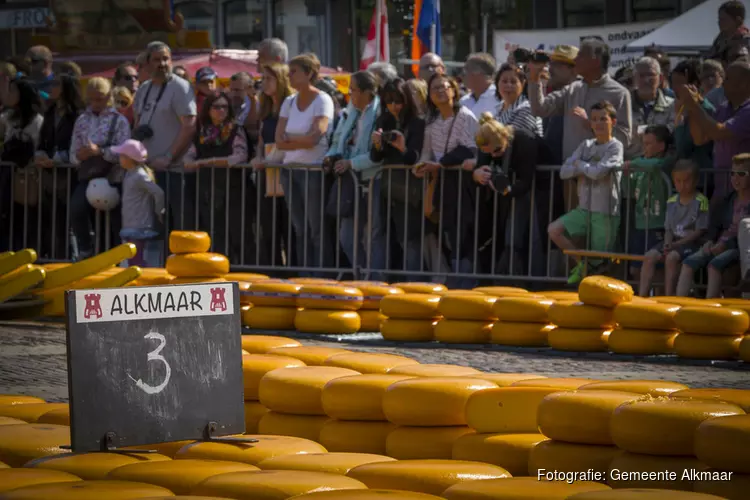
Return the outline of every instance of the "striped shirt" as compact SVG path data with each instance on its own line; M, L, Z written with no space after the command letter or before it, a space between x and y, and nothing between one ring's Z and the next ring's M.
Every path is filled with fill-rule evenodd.
M497 120L501 123L519 129L525 130L533 135L539 136L543 136L542 118L536 116L532 113L529 100L524 96L520 96L514 103L504 110L502 101L498 107Z
M473 149L476 149L476 135L478 128L478 120L466 106L461 106L455 118L455 122L451 131L451 124L454 120L453 116L444 119L440 115L434 120L428 123L425 130L425 137L420 161L424 162L435 161L439 162L444 154L451 151L460 145Z

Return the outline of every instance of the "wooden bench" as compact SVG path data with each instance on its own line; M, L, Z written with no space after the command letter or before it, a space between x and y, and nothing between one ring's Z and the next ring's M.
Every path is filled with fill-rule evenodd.
M565 255L587 259L596 259L609 260L616 263L623 261L638 261L642 262L646 260L645 255L640 255L611 252L604 252L589 250L582 250L577 249L573 250L564 250L563 252Z

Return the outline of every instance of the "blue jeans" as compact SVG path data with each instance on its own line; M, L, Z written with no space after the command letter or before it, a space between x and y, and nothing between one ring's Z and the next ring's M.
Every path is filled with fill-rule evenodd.
M705 252L702 249L692 254L683 261L683 264L688 266L695 271L701 269L711 266L720 272L725 270L731 266L739 263L740 254L738 249L732 249L726 250L720 254L715 256L709 253Z
M133 229L124 228L119 232L123 243L130 242L136 245L137 249L137 253L135 257L124 262L125 266L160 267L163 265L162 254L163 242L157 238L160 232L150 229Z
M351 263L355 262L354 250L355 246L355 219L358 225L357 230L358 243L357 254L358 266L367 267L367 248L368 238L367 225L368 205L366 197L360 198L358 213L350 217L342 217L340 221L339 236L341 246ZM380 180L375 180L370 194L372 201L372 222L370 246L371 255L369 268L375 270L385 270L386 245L385 238L385 223L382 211L382 203L380 195ZM383 280L385 275L381 272L370 272L370 280Z

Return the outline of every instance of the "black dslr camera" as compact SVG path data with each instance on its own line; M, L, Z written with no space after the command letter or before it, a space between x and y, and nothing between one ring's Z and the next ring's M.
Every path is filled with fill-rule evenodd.
M151 126L147 124L142 124L144 125L140 125L133 130L131 135L133 139L142 142L146 140L150 139L154 136L154 132Z

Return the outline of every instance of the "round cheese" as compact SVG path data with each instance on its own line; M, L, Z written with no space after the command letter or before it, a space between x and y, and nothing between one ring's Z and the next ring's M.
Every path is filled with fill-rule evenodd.
M345 475L353 468L363 464L394 461L396 459L383 455L359 453L311 453L279 456L266 459L257 465L261 470L284 470L322 472Z
M297 308L291 307L254 306L242 311L242 324L250 329L257 330L291 331L295 331L295 319L297 315Z
M197 487L193 489L192 494L199 495L213 495L232 498L239 500L279 500L288 499L302 494L328 490L363 490L367 488L362 482L343 475L321 472L282 470L265 470L258 472L245 472L225 474L210 478Z
M745 311L723 307L696 307L691 306L680 308L675 315L675 321L681 332L705 335L730 336L735 336L743 335L750 326L750 318Z
M434 339L439 342L454 344L485 344L490 342L493 324L481 321L460 320L450 319L442 319L436 326L434 330Z
M559 390L575 390L587 384L597 382L599 380L583 378L547 378L542 377L538 378L531 378L519 380L511 384L512 387L540 387L555 388Z
M656 456L621 452L613 460L610 466L610 472L607 482L610 486L617 489L634 488L648 488L674 490L692 491L694 482L690 478L693 471L701 471L706 470L707 466L694 457L666 456Z
M605 479L611 460L621 451L613 446L606 446L569 443L551 440L538 443L530 452L528 475L534 478L540 477L546 479L549 472L558 473L583 473L592 470L603 474Z
M4 468L0 470L0 494L4 494L8 491L29 486L51 483L76 482L81 482L80 478L74 475L62 471L31 468Z
M448 426L444 427L398 427L389 434L386 440L386 455L400 460L417 459L451 459L453 447L456 440L466 435L475 434L474 430L466 426Z
M443 292L447 291L447 287L441 284L437 283L413 282L401 282L397 283L393 283L392 286L400 289L409 294L440 294Z
M244 395L246 401L257 401L259 397L258 391L260 382L264 375L271 371L280 368L289 368L307 366L301 361L292 357L258 354L243 355L242 360Z
M243 463L255 465L266 459L274 456L305 453L323 453L327 451L323 446L310 440L300 438L284 436L252 435L237 436L258 440L253 443L234 443L196 442L185 445L175 454L175 459L181 461L187 459L218 460Z
M750 390L744 389L724 389L720 388L712 389L699 389L686 389L669 394L671 398L684 399L705 400L718 402L720 401L734 404L742 408L746 413L750 413Z
M242 349L252 354L266 354L272 349L278 347L297 347L302 345L299 341L289 338L276 336L256 335L242 335Z
M243 292L243 296L248 298L254 306L279 307L296 308L297 297L302 285L286 281L265 280L251 283L247 291Z
M326 359L339 354L348 353L352 352L345 349L328 347L306 346L300 346L296 347L278 347L270 349L267 354L286 356L298 359L310 366L322 366Z
M331 452L365 453L382 455L386 455L386 440L391 431L395 429L396 425L389 422L375 421L352 421L330 420L321 428L319 443Z
M383 282L349 281L341 282L342 285L358 288L363 293L363 302L361 310L379 310L380 306L380 302L383 297L390 295L403 294L403 290L389 285Z
M43 415L53 410L64 409L68 409L68 403L27 403L29 404L7 405L0 406L0 416L15 418L22 420L29 423L35 423Z
M361 308L363 301L363 294L359 289L340 285L309 284L305 284L299 291L297 298L297 307L307 309L327 309L339 311L356 311Z
M20 424L18 425L8 425L0 426L0 461L12 467L21 467L32 459L68 452L60 446L68 446L70 442L70 427L48 424Z
M442 296L439 303L438 311L440 315L450 320L462 320L486 322L490 322L497 319L493 311L493 306L497 298L482 294L474 295L461 293Z
M668 354L674 351L674 343L679 333L675 330L649 330L627 329L619 327L613 330L608 338L608 346L610 351L617 354L640 355L653 355Z
M614 327L615 323L613 309L605 308L591 305L587 305L581 302L557 301L548 308L548 315L551 322L559 327L568 328L591 329L604 329Z
M634 292L631 286L623 281L604 276L587 276L581 282L579 286L578 293L581 301L585 304L608 308L612 308L624 302L631 302L634 296Z
M229 272L230 263L226 256L217 253L203 252L197 253L173 254L168 257L166 263L166 269L169 274L178 278L183 277L203 277L207 278L216 277L222 277Z
M563 351L582 352L606 352L608 349L608 339L611 330L591 329L557 328L550 331L548 335L548 344L554 349Z
M531 450L539 443L548 439L541 434L536 433L520 434L474 434L464 434L454 441L451 459L481 462L499 466L505 469L514 476L527 476L529 458Z
M490 341L492 344L503 345L529 347L543 347L548 345L548 337L550 332L557 327L554 325L547 325L539 323L515 323L499 321L493 324Z
M473 368L464 366L445 364L418 364L414 365L407 365L394 367L387 373L390 375L406 375L416 377L462 377L467 376L481 378L482 372Z
M296 314L294 321L294 326L299 332L306 333L329 334L352 334L358 332L361 326L360 316L354 311L337 311L325 309L299 309Z
M247 401L244 403L245 423L245 432L249 434L258 434L258 426L261 418L270 411L263 405L256 401Z
M480 433L538 433L537 414L539 406L545 397L561 390L554 387L500 387L474 392L468 399L465 411L467 424Z
M665 396L689 388L683 384L675 382L658 380L607 380L589 384L579 387L579 390L584 391L592 390L597 391L619 391L646 395L650 395L654 397Z
M674 345L674 351L679 357L693 359L726 360L733 360L738 358L740 344L743 339L743 335L735 336L725 336L682 333L675 338Z
M381 334L385 340L397 342L426 342L434 340L434 331L439 321L431 319L424 319L412 320L408 319L386 318L381 321L380 328Z
M614 313L614 320L623 328L639 330L674 330L678 328L675 321L675 314L681 307L677 305L664 303L653 303L632 302L620 304L616 307Z
M325 414L332 418L340 420L375 421L382 421L386 420L382 407L383 396L388 387L395 383L412 378L412 375L388 374L367 374L333 379L324 386L322 392L322 404ZM393 370L413 366L418 367L424 365L405 365L401 367L397 367Z
M260 402L272 411L300 415L325 415L321 403L322 390L326 383L336 378L358 374L358 372L350 369L326 366L306 366L293 368L280 368L267 373L260 381L258 393Z
M169 457L156 453L138 453L128 454L100 452L96 453L68 453L59 455L44 457L30 461L25 467L48 470L62 471L86 480L104 480L111 471L119 467L131 464L171 460Z
M380 312L389 318L408 319L432 319L439 316L438 308L440 301L440 296L432 294L407 293L398 295L390 295L383 298L380 303Z
M381 322L388 318L381 313L380 313L379 309L373 310L360 309L358 312L360 319L360 325L359 332L379 332L381 327Z
M211 240L208 233L200 231L182 231L172 230L169 236L169 249L171 253L176 254L199 253L204 253L209 251L211 244Z
M365 374L384 374L394 367L415 365L419 364L416 360L403 356L381 353L346 353L333 356L327 359L324 363L325 366L347 368Z
M518 296L500 298L494 303L493 310L494 315L500 320L504 322L519 323L536 323L545 324L549 323L548 310L555 300L547 298L541 299Z
M44 484L24 487L5 493L2 499L17 500L89 500L106 498L108 500L131 500L168 495L172 493L167 489L154 485L142 483L110 480L82 481Z
M744 414L710 419L703 422L698 426L695 436L695 454L702 462L714 468L746 474L750 474L750 460L748 460L748 451L750 447L750 415Z
M262 416L258 423L258 434L296 437L318 442L321 429L329 419L327 416L307 415L297 415L287 414L270 411Z

